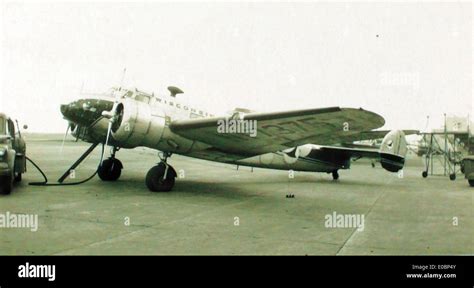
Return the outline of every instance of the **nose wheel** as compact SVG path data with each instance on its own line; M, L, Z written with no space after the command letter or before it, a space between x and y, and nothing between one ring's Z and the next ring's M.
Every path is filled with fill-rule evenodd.
M98 175L101 180L106 181L114 181L118 180L121 175L121 171L123 167L123 166L120 160L111 157L103 161L101 166L99 166L98 171Z
M155 192L167 192L171 191L175 183L175 179L177 175L174 169L171 165L167 164L167 158L172 155L169 153L164 153L160 163L149 170L146 176L146 185L150 191Z
M112 156L102 162L98 169L98 175L101 180L106 181L115 181L119 179L121 175L121 170L123 169L123 165L120 160L119 160L115 158L115 153L119 150L114 147L112 151Z

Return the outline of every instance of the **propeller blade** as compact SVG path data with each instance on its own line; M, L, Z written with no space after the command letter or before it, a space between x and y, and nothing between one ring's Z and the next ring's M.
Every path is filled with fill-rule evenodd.
M64 135L62 143L60 150L60 154L62 154L65 141L68 134L69 130L71 126L68 122L68 124L67 129Z
M109 145L108 144L111 134L111 132L113 125L117 119L118 109L117 109L120 103L120 100L122 97L120 93L117 92L121 90L121 86L118 91L114 90L114 96L115 98L113 106L111 110L112 111L104 111L102 112L102 116L109 119L108 127L106 136L105 147ZM104 150L101 157L101 167L104 160L105 152L105 148Z
M110 135L113 123L111 122L113 121L109 121L107 132L105 146L103 147L107 147L108 145ZM104 159L105 153L105 149L103 149L103 152L101 158L101 163L100 165L102 166Z

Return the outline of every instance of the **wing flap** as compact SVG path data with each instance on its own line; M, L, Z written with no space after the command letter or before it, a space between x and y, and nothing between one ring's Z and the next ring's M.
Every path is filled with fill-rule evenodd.
M376 159L380 158L380 155L379 150L373 149L368 149L350 148L331 146L320 146L320 148L319 148L322 152L326 152L331 153L337 155L342 158L369 158Z

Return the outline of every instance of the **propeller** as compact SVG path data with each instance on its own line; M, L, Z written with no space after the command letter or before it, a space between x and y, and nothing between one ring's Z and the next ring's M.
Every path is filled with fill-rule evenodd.
M63 138L60 150L60 154L62 154L64 146L65 141L68 134L71 126L69 122L65 133Z
M105 146L108 146L113 126L119 117L120 112L118 108L120 104L120 101L123 95L119 92L121 92L121 86L118 90L114 90L114 98L115 98L113 106L111 110L109 111L103 111L102 114L103 117L108 119L109 120L106 137ZM105 150L105 149L104 150L101 159L101 166L104 160Z
M102 111L102 116L105 118L109 119L108 127L106 136L106 140L104 145L107 146L110 138L112 129L114 124L117 120L119 115L118 106L119 108L120 101L123 96L122 90L122 86L124 81L126 70L126 68L124 68L121 79L119 88L113 90L114 99L114 103L112 108L111 111ZM104 160L105 150L104 148L102 154L101 159L101 163L100 165L102 166Z

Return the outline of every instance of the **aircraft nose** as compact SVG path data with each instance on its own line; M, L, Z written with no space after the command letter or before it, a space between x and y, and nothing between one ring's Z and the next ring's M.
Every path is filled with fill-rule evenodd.
M68 104L61 104L60 107L61 114L63 115L65 119L71 120L75 120L75 116L77 113L77 101L74 101Z
M68 105L66 104L61 104L60 106L60 110L64 117L65 115L66 117L66 115L68 112Z
M113 101L104 100L96 99L79 99L81 100L74 101L68 104L64 104L60 105L60 110L62 114L66 119L82 125L87 125L91 124L100 117L102 116L102 111L110 111L113 106Z

